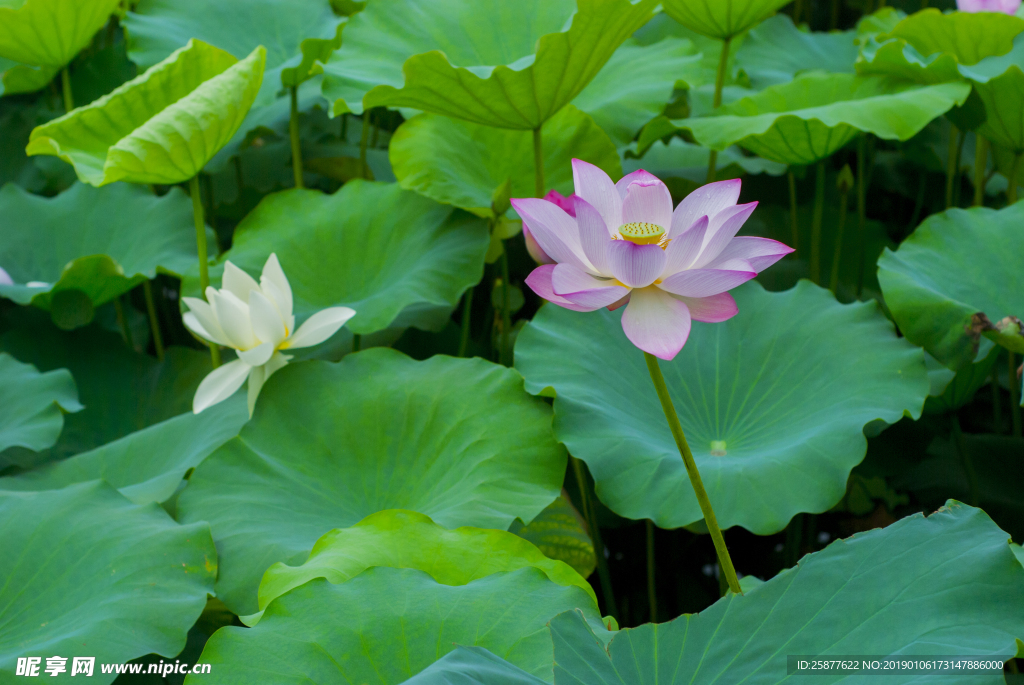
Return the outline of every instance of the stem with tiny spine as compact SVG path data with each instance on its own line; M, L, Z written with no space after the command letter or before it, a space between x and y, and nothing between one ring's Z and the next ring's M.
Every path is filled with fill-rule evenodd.
M289 127L289 131L291 143L292 160L295 188L303 188L303 169L300 137L299 132L297 86L292 86L290 89L291 105Z
M610 574L604 554L604 548L596 518L596 506L590 501L587 478L580 460L570 455L570 458L579 490L581 502L584 508L583 514L588 526L594 550L606 610L609 615L617 616L618 612L614 595L612 588Z
M503 244L501 258L502 284L502 328L499 357L500 363L504 365L511 365L509 345L509 333L511 325L509 269L507 251Z
M815 193L812 222L810 265L810 278L815 284L821 285L821 235L825 188L825 177L826 173L824 159L817 163Z
M541 125L533 130L533 146L535 174L535 193L536 197L541 198L545 195L545 184L543 158L543 150L541 132Z
M143 287L146 303L148 316L156 354L158 360L163 361L164 357L164 348L152 288L151 282L147 280L143 282Z
M730 590L736 594L742 594L735 569L727 548L720 528L691 451L686 440L657 358L644 351L646 363L671 431L680 453L717 553L719 564L728 584Z
M952 206L953 200L953 185L957 170L956 164L958 135L958 128L951 124L949 138L947 154L948 154L946 176L945 201L945 208L948 209Z
M649 520L646 521L647 545L647 576L649 607L650 610L649 617L651 623L656 623L657 619L657 609L655 579L655 542L654 538L655 528L653 521Z
M799 234L798 209L795 177L791 169L787 171L791 209L792 236L791 239L793 244L794 254L799 256L800 252L799 247Z
M840 262L842 245L847 214L848 190L844 189L841 193L840 208L840 217L837 231L835 239L835 246L830 283L830 290L835 294L838 286Z
M713 99L713 109L717 110L721 106L722 94L727 68L731 36L724 39L716 75L715 87ZM711 150L709 156L709 160L706 183L710 183L715 181L717 168L717 150Z
M977 134L975 136L975 159L974 182L974 191L973 206L977 207L983 205L984 201L985 173L987 165L988 149L988 140Z
M74 108L74 101L72 89L68 67L66 65L61 71L61 76L63 99L66 113L71 112Z
M206 300L206 291L210 284L209 275L206 230L198 174L189 180L189 190L192 202L197 244L199 267L200 286L203 299ZM220 367L220 353L218 345L212 342L208 342L213 368Z
M470 287L465 293L463 297L464 301L462 314L460 343L458 353L458 357L463 358L467 356L468 348L470 337L470 328L472 305L472 300L474 291L474 287Z
M126 345L129 349L134 350L134 343L129 324L122 300L122 296L118 295L113 301L115 309L117 321L121 329L123 338Z
M367 162L367 148L370 130L370 110L364 110L362 117L362 126L360 144L360 164L361 176L364 180L369 178L369 170Z

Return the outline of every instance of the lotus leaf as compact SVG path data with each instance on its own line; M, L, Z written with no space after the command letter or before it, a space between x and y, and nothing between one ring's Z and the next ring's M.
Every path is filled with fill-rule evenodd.
M53 655L96 657L94 679L109 684L116 675L100 673L99 663L120 663L153 652L172 658L185 646L187 632L201 613L216 576L216 552L207 524L177 525L158 505L134 505L103 482L96 481L49 492L0 492L0 536L4 541L4 554L0 555L0 575L6 580L0 591L5 620L0 628L0 669L12 680L18 657L35 656L45 659Z
M1024 291L1008 285L1018 281L1020 272L1018 256L1024 248L1024 205L1019 204L998 211L986 208L952 209L926 219L896 251L886 250L878 262L878 276L887 304L902 332L911 342L921 346L942 363L955 371L976 359L979 330L972 325L972 315L982 312L994 323L1006 316L1021 316L1024 312Z
M812 72L795 78L792 82L770 87L759 93L722 107L720 115L672 121L662 117L647 126L641 136L639 146L644 149L656 140L677 130L686 130L702 145L718 151L736 143L764 158L786 164L809 164L829 156L862 132L870 132L883 139L906 140L918 133L929 122L967 99L971 89L967 83L954 82L923 86L888 77Z
M736 54L736 65L745 72L754 88L759 89L791 81L795 76L806 71L818 69L832 73L853 73L858 51L855 41L855 31L835 32L808 32L799 30L788 15L780 14L769 18L749 31Z
M790 0L666 0L663 5L665 13L686 27L703 35L722 40L730 39L753 27L787 4Z
M221 683L251 683L272 668L279 682L300 681L315 672L322 681L363 682L397 685L422 670L460 644L482 646L533 675L550 681L552 672L552 644L547 622L560 612L578 608L587 619L600 626L600 618L590 596L579 587L554 584L540 569L529 567L490 575L459 586L440 584L421 570L374 567L343 583L334 585L323 579L312 580L273 601L255 628L223 628L207 644L201 660L212 665L211 674ZM185 681L191 683L210 681L210 675Z
M119 0L19 0L0 3L0 57L26 64L57 68L64 67L91 41L95 33L104 26L119 4Z
M652 16L655 0L524 0L512 3L501 0L376 0L350 19L345 29L345 45L324 68L323 96L333 102L332 115L379 107L409 107L499 128L536 129L584 90L620 45Z
M11 183L0 189L0 213L4 218L4 237L0 241L0 264L14 281L14 285L0 285L0 295L21 304L31 304L50 311L61 292L83 293L94 308L113 299L161 273L179 275L195 264L196 251L191 202L180 189L175 188L162 197L154 196L148 188L121 185L100 189L77 183L54 199L33 195Z
M430 114L421 114L404 123L393 137L390 148L391 163L400 185L444 204L451 204L483 217L492 217L492 197L496 189L511 179L511 197L533 196L534 192L534 160L530 132L495 128ZM567 195L573 193L572 158L580 158L598 166L617 179L622 172L615 146L602 129L587 115L569 104L553 116L542 130L544 157L544 178L547 186Z
M334 528L351 526L370 514L387 509L407 509L427 515L444 527L469 526L507 529L516 517L529 522L558 495L567 458L552 436L550 408L525 393L518 373L483 361L436 357L419 363L391 350L377 348L346 356L340 363L311 362L291 364L272 376L263 389L254 417L240 433L199 465L179 499L181 521L210 521L222 555L217 595L239 615L257 612L257 587L264 571L273 563L302 564L315 541Z
M558 585L579 587L588 593L596 607L597 599L590 585L565 563L547 557L531 543L509 532L465 527L447 531L422 514L399 510L387 510L370 515L352 527L330 531L318 540L305 563L296 567L275 563L265 573L259 589L260 614L246 618L247 625L255 625L265 608L278 597L311 580L322 577L335 584L346 582L370 567L414 568L426 572L437 582L447 585L464 585L483 577L524 567L535 567Z
M842 498L851 468L863 459L867 445L862 429L876 418L892 423L906 415L919 416L930 388L921 350L898 338L875 302L840 306L828 292L803 280L791 291L769 294L754 282L733 291L740 313L723 324L695 325L685 346L672 362L662 363L675 406L722 528L739 525L764 536L781 530L795 513L826 511ZM683 527L702 519L698 505L640 353L621 332L618 312L579 313L546 305L516 339L516 367L525 375L529 392L555 392L555 433L573 455L586 462L595 479L597 496L616 513L632 519L651 519L661 528ZM870 355L871 363L854 361Z
M39 67L17 63L0 57L0 95L7 95L37 91L46 86L53 78L58 70L56 67Z
M597 563L594 547L581 516L564 493L546 508L528 525L524 525L519 521L514 522L509 531L534 543L547 557L561 560L568 564L585 579L595 571Z
M64 412L74 413L82 410L74 380L66 369L58 369L42 374L30 364L23 364L8 354L0 353L0 402L5 408L0 418L0 452L15 446L37 451L51 447L57 441L64 424Z
M312 190L289 190L267 196L236 228L232 248L223 254L221 262L228 260L257 277L271 252L276 253L290 280L295 300L295 313L300 319L324 308L342 305L356 309L357 315L345 326L356 334L369 334L393 326L417 326L430 329L440 328L464 290L479 281L489 240L486 223L392 184L354 180L331 196ZM189 277L183 290L198 294L198 279ZM223 264L210 270L214 282L223 270Z
M188 180L197 175L218 150L230 140L242 122L260 88L266 51L260 46L241 62L225 51L193 39L162 62L95 101L33 130L27 150L28 155L54 155L72 164L80 180L98 187L119 180L149 184L174 184Z

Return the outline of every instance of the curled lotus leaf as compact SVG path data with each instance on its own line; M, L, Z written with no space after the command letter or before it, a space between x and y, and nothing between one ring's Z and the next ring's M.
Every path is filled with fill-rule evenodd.
M34 129L26 150L28 155L54 155L72 164L80 180L93 186L102 186L119 180L147 184L176 184L195 177L223 145L232 138L252 104L262 81L265 50L260 46L241 62L225 51L193 39L162 62L95 101Z

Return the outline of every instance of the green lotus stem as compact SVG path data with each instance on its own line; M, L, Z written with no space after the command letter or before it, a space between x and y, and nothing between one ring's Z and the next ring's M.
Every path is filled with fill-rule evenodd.
M467 356L471 330L470 329L472 306L472 300L474 291L474 287L470 287L465 293L463 297L463 306L461 326L461 333L458 353L458 357L463 358Z
M957 170L956 162L957 152L958 130L956 126L951 124L948 147L948 155L946 175L945 202L945 208L948 209L953 205L953 190L954 180Z
M856 296L859 300L863 289L863 278L865 257L866 205L865 171L866 155L866 134L862 134L858 142L857 151L857 199L858 221L858 235L857 239L858 249L858 262Z
M122 296L117 296L113 301L117 320L121 330L123 338L128 348L134 350L134 344L133 339L122 300Z
M993 433L998 434L1002 433L1001 406L1001 392L998 379L998 366L993 364L990 377L990 384L992 397L993 415Z
M649 520L646 521L647 545L647 578L648 594L650 614L650 623L657 623L657 609L655 579L655 527L653 521Z
M831 13L830 30L836 30L838 26L838 22L840 9L840 5L839 0L832 0Z
M788 179L791 210L792 233L791 240L795 255L799 257L799 232L798 209L795 177L791 169L787 173Z
M974 181L974 195L972 207L983 206L984 201L985 173L987 165L988 151L988 141L983 137L976 134L975 139L975 158Z
M961 462L961 465L967 477L969 488L970 505L976 507L980 506L979 486L977 474L967 449L959 421L954 412L953 419L953 428L952 432L956 449Z
M292 160L295 188L303 188L303 170L301 148L301 144L299 131L297 89L296 85L290 88L291 104L289 130L291 142Z
M353 338L352 349L353 352L357 352L361 350L361 335L357 334L353 334Z
M543 158L543 150L541 132L541 125L533 130L533 144L535 175L535 196L541 199L545 194L545 184Z
M367 162L367 147L369 138L370 126L370 111L364 110L362 117L362 129L360 143L360 162L361 176L364 180L369 178L369 170Z
M960 130L958 138L958 144L956 158L956 170L957 168L956 181L954 184L953 201L953 206L959 207L961 194L962 183L960 183L960 173L962 162L962 154L966 139L966 131Z
M610 572L604 554L604 547L597 522L596 507L590 500L587 478L580 460L570 455L570 457L580 494L581 502L584 508L583 514L588 526L594 549L605 608L609 615L618 616L617 607L611 583Z
M821 285L821 235L825 188L825 177L826 173L824 159L817 163L814 207L813 208L810 263L810 279L817 284Z
M908 233L912 231L918 224L923 207L927 188L927 172L922 171L919 177L919 186L914 208L908 227Z
M143 288L145 297L148 316L155 350L158 360L163 361L164 357L164 348L151 283L149 280L143 282Z
M502 364L511 366L509 343L509 334L511 326L509 269L507 250L503 248L501 258L502 284L502 329L500 345L499 358Z
M66 65L61 71L61 78L64 104L66 113L71 112L74 108L74 101L70 77L68 68Z
M1010 396L1011 402L1010 407L1012 426L1012 435L1018 438L1022 436L1022 432L1020 383L1017 376L1017 369L1016 356L1013 351L1008 351L1008 363Z
M730 589L736 594L742 594L734 567L707 493L704 487L696 464L685 437L657 359L649 353L644 352L646 362L665 415L680 453L715 547L720 566Z
M198 175L191 177L189 184L189 190L192 201L198 253L200 285L202 297L206 299L206 291L210 284L209 275L206 230ZM217 344L209 343L212 364L214 368L220 367L220 353Z
M1007 198L1009 206L1017 202L1017 181L1022 154L1018 153L1014 157L1009 178L1008 179Z
M830 289L833 293L837 292L842 244L847 216L848 190L841 191L840 212L840 217L837 231L830 282Z
M725 78L726 75L731 37L727 37L723 43L716 75L715 87L713 99L713 108L717 110L721 104ZM715 181L717 168L717 150L710 150L709 161L706 183L710 183Z

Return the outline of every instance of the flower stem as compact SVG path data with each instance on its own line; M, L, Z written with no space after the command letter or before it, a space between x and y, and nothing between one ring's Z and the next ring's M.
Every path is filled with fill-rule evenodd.
M1008 204L1011 205L1016 203L1018 198L1017 187L1019 170L1022 154L1016 154L1013 161L1009 178L1008 177L1007 198Z
M509 270L507 249L503 249L501 257L502 285L502 327L499 358L501 364L511 366L510 352L509 347L509 335L511 324Z
M123 305L122 296L118 296L113 300L118 323L121 329L124 341L129 349L134 350L134 343L125 310Z
M471 330L470 326L471 322L472 304L474 289L472 286L464 293L463 300L463 308L461 322L461 331L460 342L458 352L458 357L463 358L467 356Z
M973 207L983 206L984 200L985 174L987 165L988 151L988 140L977 134L975 136L975 159L974 182L974 190Z
M208 259L206 229L198 175L191 177L189 184L189 190L192 201L197 243L199 267L200 284L202 296L206 300L206 291L210 284L208 268ZM220 366L220 356L219 347L213 343L209 343L212 364L215 369Z
M814 207L813 208L810 263L810 277L813 282L819 285L821 284L821 238L822 218L824 206L825 180L825 162L822 160L817 163Z
M977 474L972 461L968 452L959 421L955 413L953 415L953 430L952 432L955 446L963 469L968 481L970 501L967 503L975 507L980 506L979 487Z
M858 142L857 151L857 195L858 229L857 243L858 247L857 266L857 277L856 298L860 298L863 288L863 278L865 262L866 200L865 175L866 153L866 134L862 134Z
M1010 397L1010 407L1012 426L1012 435L1018 438L1022 436L1022 431L1021 410L1020 406L1021 400L1021 385L1017 375L1017 369L1016 356L1014 352L1008 350L1008 362Z
M143 282L143 287L146 303L148 316L156 354L158 360L163 361L164 357L164 348L151 283L149 280Z
M789 192L791 208L792 236L791 238L795 254L799 257L799 234L798 209L796 187L796 179L791 169L787 172L789 187Z
M545 193L545 184L543 158L543 150L541 132L541 125L533 130L533 145L535 172L535 195L539 198L543 197Z
M570 458L579 490L581 502L584 509L583 515L587 522L594 549L603 598L605 603L605 610L612 616L618 616L616 602L612 588L610 574L604 554L604 547L596 517L596 506L592 504L589 495L588 482L581 461L570 454Z
M362 117L362 127L360 143L360 162L361 176L364 180L369 178L369 170L367 162L367 147L369 138L370 126L370 110L364 110Z
M66 113L71 111L75 108L73 94L68 67L66 65L61 71L61 78L64 104Z
M303 188L303 170L301 148L301 143L299 133L297 87L293 85L290 89L291 103L289 130L291 142L292 160L295 188Z
M947 151L948 157L946 175L945 202L945 208L948 209L953 205L953 187L957 169L956 162L957 154L958 128L951 124L949 135L948 149Z
M723 42L722 48L716 75L715 87L713 99L713 108L717 109L721 106L723 88L727 70L731 37L727 37ZM709 156L709 160L706 183L710 183L715 181L717 168L717 150L711 150Z
M844 189L841 193L840 208L840 217L838 227L835 238L835 246L830 283L830 289L833 293L837 292L842 244L847 214L848 190Z
M715 547L720 566L726 578L730 590L737 594L742 594L734 567L713 509L703 484L693 456L685 437L657 359L651 354L644 352L645 359L653 382L670 428L680 453Z
M655 579L655 527L653 521L649 520L646 521L647 545L647 577L650 623L657 623L657 609Z

